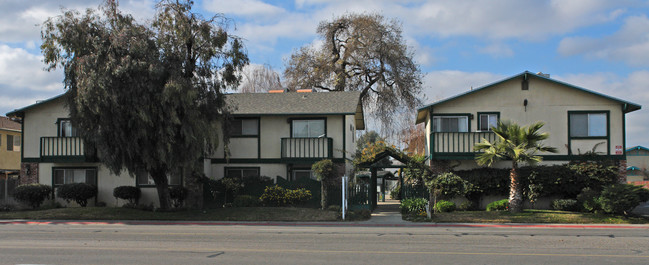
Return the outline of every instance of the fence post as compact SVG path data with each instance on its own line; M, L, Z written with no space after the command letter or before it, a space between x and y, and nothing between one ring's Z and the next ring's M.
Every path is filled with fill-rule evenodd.
M342 203L341 207L342 213L342 220L345 220L347 207L347 195L346 197L347 185L348 177L345 175L343 175L342 180Z

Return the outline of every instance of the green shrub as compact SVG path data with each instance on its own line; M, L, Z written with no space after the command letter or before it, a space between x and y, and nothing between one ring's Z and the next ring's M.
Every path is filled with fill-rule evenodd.
M577 200L573 199L556 199L558 200L553 200L551 204L552 208L556 210L569 211L579 211L580 209L579 205Z
M127 201L132 204L137 204L139 199L141 195L141 191L139 187L129 186L120 186L113 189L113 196L118 199L128 200Z
M452 212L456 210L456 204L452 202L443 200L439 201L434 205L434 208L435 212Z
M426 215L426 209L428 202L429 201L423 198L412 198L410 199L405 199L401 201L401 206L400 206L402 214L421 215Z
M458 208L458 209L462 211L468 211L475 210L477 209L477 205L471 201L464 201L463 204L462 202Z
M642 202L649 200L649 190L642 188L642 187L629 184L615 184L604 187L600 195L599 202L603 211L607 213L618 214L627 214Z
M501 199L503 200L495 201L493 202L488 204L486 208L487 211L503 211L508 210L509 204L509 200L507 199Z
M27 184L21 185L16 188L14 192L14 198L19 201L25 203L34 209L40 207L44 200L50 196L52 189L50 186L41 184L33 183L35 184Z
M98 191L96 186L90 184L84 183L72 183L68 184L64 184L57 187L57 197L66 200L66 202L74 201L82 207L86 207L88 199L92 198L97 196Z
M239 191L239 195L250 195L259 198L263 193L266 187L274 185L274 182L272 178L265 176L254 176L250 177L243 177L241 182L242 186Z
M269 206L276 206L274 207L289 205L300 205L304 203L312 198L312 193L308 190L303 188L295 189L296 190L289 189L285 189L277 185L266 187L266 188L260 199L264 205Z
M584 188L581 192L577 197L578 206L583 210L589 212L595 212L599 210L601 210L599 202L599 192L596 191L590 188Z
M399 185L393 189L390 193L391 198L395 200L401 200L401 185Z
M169 187L169 194L173 208L177 208L181 207L188 194L188 191L185 187L181 186L173 186Z
M253 196L249 195L240 195L234 198L232 205L234 207L255 207L259 205L259 199Z
M449 172L438 175L430 181L425 183L428 189L433 192L434 195L443 200L448 200L458 196L464 196L469 189L470 184L466 181L457 175L451 172Z

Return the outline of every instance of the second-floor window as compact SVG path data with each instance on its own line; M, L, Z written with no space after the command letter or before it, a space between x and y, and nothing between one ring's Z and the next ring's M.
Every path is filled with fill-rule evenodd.
M607 137L607 113L570 113L569 117L570 131L570 137Z
M259 133L258 124L259 126L258 119L244 119L238 118L233 120L231 124L232 128L232 136L257 136Z
M72 126L71 121L69 120L60 120L59 123L59 137L74 137L78 136L76 128Z
M433 132L468 132L468 116L434 116L433 119Z
M498 118L498 114L494 113L482 113L478 115L479 117L479 124L478 126L480 131L491 131L491 128L497 126Z
M292 120L292 138L313 138L324 137L326 136L325 127L325 119L311 119L307 120Z
M21 143L21 136L17 135L7 135L7 142L6 140L7 146L7 151L20 151Z

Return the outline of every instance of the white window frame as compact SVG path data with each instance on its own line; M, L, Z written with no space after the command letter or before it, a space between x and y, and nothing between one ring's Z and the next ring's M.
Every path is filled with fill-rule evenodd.
M316 119L295 119L291 121L291 137L294 138L317 138L326 137L327 130L326 127L326 119L322 118L318 118ZM314 125L317 122L322 122L322 132L318 132L313 135L311 133L310 127ZM307 128L306 131L306 135L302 135L301 132L297 131L298 126L296 126L296 122L301 123L306 123Z
M569 123L570 121L569 136L572 138L604 138L608 137L608 122L609 117L608 113L604 112L592 111L594 112L569 112ZM573 116L578 116L586 115L586 135L574 135L572 126L574 125ZM595 130L591 126L591 124L597 124L598 120L595 120L599 117L601 118L602 115L604 117L603 124L599 124L604 128L597 128L600 130ZM603 130L603 134L597 134L597 131Z
M493 130L490 128L497 126L497 124L499 120L499 114L495 113L480 113L476 116L478 116L478 126L477 131L489 132ZM482 116L487 116L487 127L486 129L482 128L483 125L482 120ZM492 117L495 117L495 123L492 124Z

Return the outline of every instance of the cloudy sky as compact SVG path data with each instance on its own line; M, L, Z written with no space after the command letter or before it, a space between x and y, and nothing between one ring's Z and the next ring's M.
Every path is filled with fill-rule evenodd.
M268 64L281 73L286 59L296 48L318 42L314 31L319 21L328 20L348 12L378 12L389 18L396 18L402 23L404 37L415 53L415 57L425 75L425 96L428 103L526 71L549 73L552 78L643 105L643 109L627 115L627 147L638 145L649 146L649 10L649 1L621 0L552 0L546 1L528 0L422 1L414 0L370 1L328 0L262 1L254 0L197 0L194 9L206 16L222 13L234 20L236 34L244 39L252 64ZM63 92L61 71L45 72L40 51L40 24L49 17L60 14L61 8L74 9L96 8L101 1L71 0L47 1L1 0L0 5L0 103L0 114L31 104L40 99L45 99ZM150 0L134 1L120 0L121 7L143 21L153 16L155 2Z

